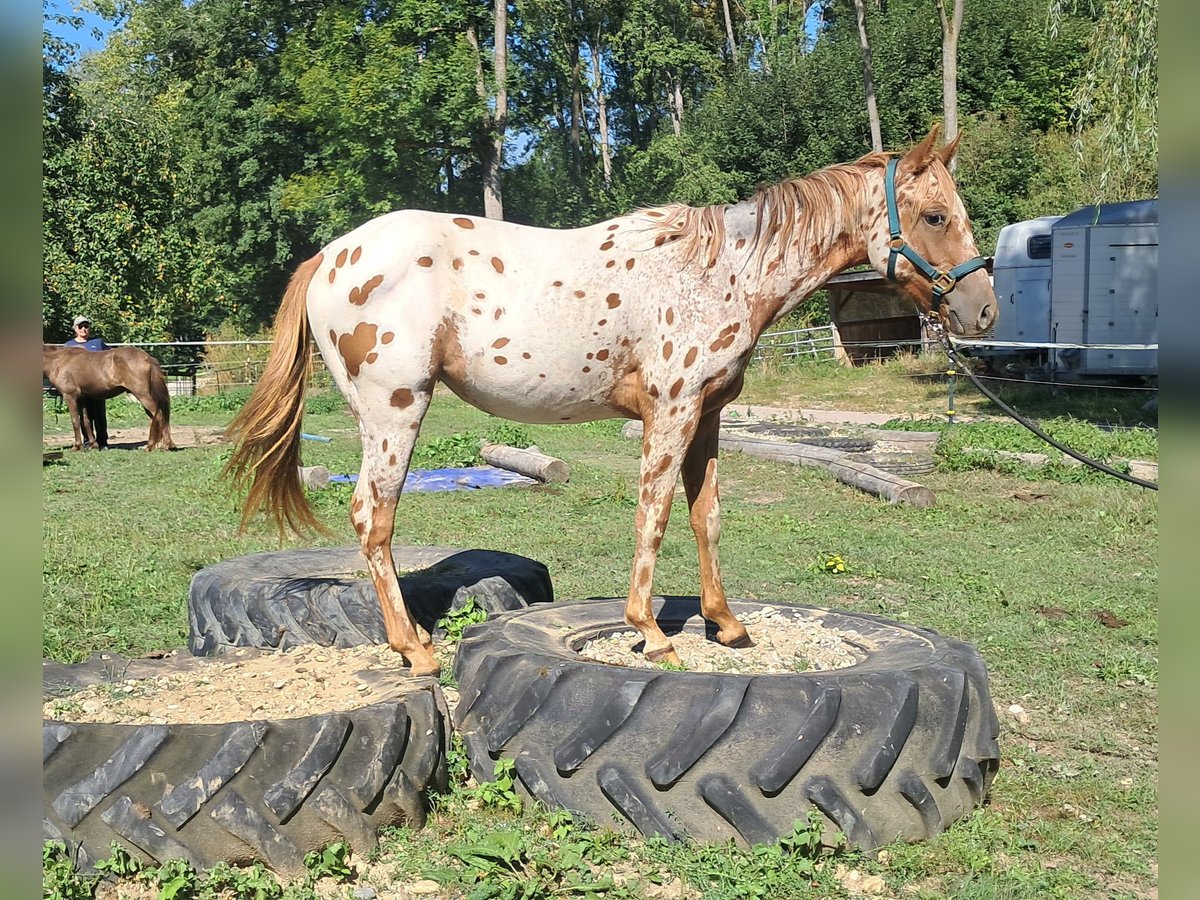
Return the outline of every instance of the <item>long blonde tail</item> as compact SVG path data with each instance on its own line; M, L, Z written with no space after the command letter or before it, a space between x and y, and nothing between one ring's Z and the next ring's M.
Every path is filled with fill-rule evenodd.
M315 518L304 493L299 474L301 430L307 379L310 367L309 344L311 336L306 307L308 285L324 259L319 253L299 267L290 281L275 320L274 343L265 369L250 398L228 426L226 436L236 446L222 473L240 489L250 484L241 520L242 528L259 509L266 507L278 526L281 536L289 529L297 533L313 530L327 531Z

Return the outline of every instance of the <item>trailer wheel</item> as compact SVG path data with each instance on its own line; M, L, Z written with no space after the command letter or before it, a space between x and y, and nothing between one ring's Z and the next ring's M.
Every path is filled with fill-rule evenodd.
M983 661L974 647L931 631L866 615L800 606L827 627L857 631L869 641L865 660L849 668L791 675L742 675L671 671L603 664L581 657L576 650L593 637L624 630L623 599L560 603L504 614L467 629L454 665L461 696L454 715L477 778L490 779L496 758L512 758L523 791L551 806L567 808L595 822L668 838L751 844L777 841L816 808L827 822L827 840L839 829L854 847L870 850L895 839L929 839L982 803L999 765L998 728ZM658 620L668 634L680 629L704 633L697 598L672 597L655 601ZM765 604L730 600L734 613L746 614Z

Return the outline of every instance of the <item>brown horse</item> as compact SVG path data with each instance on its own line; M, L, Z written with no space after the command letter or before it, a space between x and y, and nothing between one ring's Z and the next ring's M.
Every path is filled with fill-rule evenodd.
M43 344L43 375L63 397L70 412L74 433L74 450L97 445L92 423L83 414L83 398L107 400L124 392L130 392L141 404L150 418L149 437L145 449L175 449L170 432L170 395L158 360L137 347L122 347L100 351Z
M918 308L958 335L978 335L993 325L997 305L948 165L957 142L938 150L935 130L904 156L877 154L764 188L746 202L697 208L673 204L635 212L583 228L550 230L467 216L408 210L384 215L335 240L296 270L277 316L275 342L264 375L228 432L238 442L226 471L251 484L246 513L266 505L284 527L315 523L297 474L310 340L314 341L359 423L364 455L350 513L380 600L390 644L422 675L438 671L429 638L406 610L391 554L394 518L417 434L438 380L486 413L531 423L572 423L612 417L639 418L644 424L635 550L625 617L642 634L648 659L678 663L678 655L652 614L652 578L677 479L683 479L698 551L702 611L726 646L745 646L750 637L726 604L717 551L720 526L717 461L719 413L742 389L744 371L760 334L838 272L866 262L897 283Z

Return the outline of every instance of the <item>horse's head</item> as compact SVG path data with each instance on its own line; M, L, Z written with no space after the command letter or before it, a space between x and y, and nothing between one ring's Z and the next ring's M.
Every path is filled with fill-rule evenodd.
M936 124L925 139L904 156L888 160L882 176L883 202L873 206L881 212L871 226L868 251L872 266L898 284L923 313L937 316L954 335L978 336L994 325L997 315L997 302L973 236L969 219L948 167L957 147L957 138L940 150L934 145L939 131Z

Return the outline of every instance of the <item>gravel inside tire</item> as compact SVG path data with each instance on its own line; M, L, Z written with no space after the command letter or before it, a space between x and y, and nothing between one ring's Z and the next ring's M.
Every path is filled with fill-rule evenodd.
M928 630L867 615L801 606L826 626L863 635L865 660L846 668L791 675L742 675L675 671L610 665L580 657L576 650L590 639L628 628L623 619L624 600L603 599L562 603L504 614L467 629L455 661L461 699L453 715L477 778L490 781L496 758L513 758L521 789L550 806L566 808L596 823L652 835L709 842L771 843L786 835L814 808L824 816L828 843L839 830L853 847L869 851L896 839L930 839L983 802L999 765L998 725L984 664L975 647ZM656 617L666 632L707 630L696 597L655 598ZM766 604L731 599L730 608L741 616Z
M359 547L347 547L277 551L233 558L205 568L193 575L188 594L189 648L195 655L211 655L232 647L287 649L310 643L341 648L386 642L386 632L377 596ZM554 600L549 573L542 563L514 554L488 550L396 545L392 548L402 590L411 615L436 638L445 635L435 624L449 611L462 607L470 596L490 614Z
M362 855L376 847L379 827L404 824L419 828L425 823L429 795L447 788L446 751L449 727L444 698L431 678L398 681L382 699L357 709L297 718L205 724L122 725L43 720L43 839L63 842L82 871L110 855L110 841L117 841L144 863L154 865L181 857L200 870L218 863L247 864L259 859L284 876L303 875L305 854L341 840ZM201 661L184 655L176 659L130 660L106 654L77 665L43 663L43 696L62 697L89 685L188 671Z

